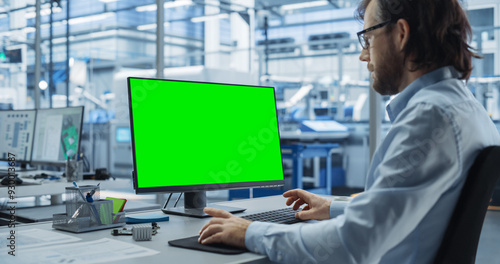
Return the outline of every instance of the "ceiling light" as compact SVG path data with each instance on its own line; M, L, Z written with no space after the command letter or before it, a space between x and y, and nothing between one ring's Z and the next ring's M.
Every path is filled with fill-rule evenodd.
M139 12L153 11L157 10L157 8L155 4L151 4L151 5L140 6L136 7L136 11Z
M164 8L173 8L183 6L192 5L194 4L192 0L178 0L176 1L165 2L164 4Z
M25 14L25 18L28 19L35 18L36 16L36 12L28 12L26 13ZM45 16L50 14L50 9L51 8L41 9L40 14L41 16ZM62 8L60 7L53 7L52 10L53 13L60 13L62 10Z
M36 31L37 30L33 27L27 27L25 28L24 29L24 33L31 33Z
M42 80L39 82L39 88L42 90L46 90L48 87L48 83L46 81Z
M157 25L155 24L144 24L146 25L141 25L137 26L137 30L142 30L140 31L146 30L155 29Z
M191 18L191 22L195 23L200 22L205 22L205 21L221 19L227 18L230 16L226 13L223 13L215 15L210 15L198 17Z
M178 1L173 1L165 2L164 4L164 8L173 8L183 6L193 5L194 4L192 0L176 0ZM136 11L139 12L153 11L157 10L157 5L155 4L152 4L148 5L140 6L136 7Z
M325 0L320 0L322 1L312 1L294 4L290 4L281 6L281 9L284 10L291 10L307 8L321 6L328 5L329 3L329 2Z
M157 25L158 24L144 24L146 25L141 25L137 26L137 30L143 31L145 30L156 29ZM164 25L164 27L168 27L170 24L169 22L165 22Z
M94 15L87 16L83 17L73 18L69 20L69 24L72 25L88 22L92 22L100 20L102 20L115 16L115 13L113 12L109 12L105 13Z
M119 1L117 0L98 0L101 2L105 3L109 3Z

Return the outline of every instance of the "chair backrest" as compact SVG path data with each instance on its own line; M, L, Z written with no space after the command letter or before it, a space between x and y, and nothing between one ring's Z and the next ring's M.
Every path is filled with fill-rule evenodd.
M500 146L491 146L482 150L475 160L469 172L460 195L441 244L434 261L435 264L450 263L456 264L465 263L475 263L477 248L482 227L488 205L497 181L500 176Z

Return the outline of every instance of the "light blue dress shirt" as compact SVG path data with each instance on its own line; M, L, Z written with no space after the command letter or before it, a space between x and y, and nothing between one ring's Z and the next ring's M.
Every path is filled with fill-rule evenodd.
M261 222L252 222L246 231L245 242L249 250L269 256L270 260L286 263L431 263L438 249L469 169L481 149L491 145L500 145L500 135L486 112L459 78L453 67L443 67L422 76L405 88L386 108L393 126L375 153L366 180L365 192L354 198L348 205L333 201L329 212L332 219L288 226Z

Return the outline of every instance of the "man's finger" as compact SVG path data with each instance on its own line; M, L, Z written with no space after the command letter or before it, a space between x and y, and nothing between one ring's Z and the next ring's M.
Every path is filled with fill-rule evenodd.
M232 214L226 211L225 210L208 207L205 207L204 210L204 212L211 216L215 217L228 218L232 217Z
M301 211L296 213L295 216L295 217L300 219L305 220L313 219L312 215L315 213L311 210L303 210Z
M289 197L286 202L287 207L288 206L292 204L298 199L300 198L296 196L291 196L293 197Z
M222 238L222 233L217 233L204 239L198 241L202 244L220 243L223 243Z
M283 193L283 195L285 198L293 196L299 197L299 192L302 190L298 189L292 189L294 190L285 191L287 192Z
M222 225L218 224L214 224L207 227L201 234L198 239L198 242L200 242L204 240L208 237L212 236L217 233L222 232Z
M216 224L222 224L224 220L221 218L215 218L211 219L207 224L205 224L199 232L200 235L205 229L211 225Z
M301 206L306 203L303 199L298 199L293 206L293 210L298 210L300 207Z

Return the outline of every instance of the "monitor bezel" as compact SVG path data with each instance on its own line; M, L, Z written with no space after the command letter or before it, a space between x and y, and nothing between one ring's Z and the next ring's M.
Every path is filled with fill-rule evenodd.
M80 151L81 145L81 141L83 130L83 121L84 113L85 109L84 106L73 106L69 107L48 108L44 109L37 109L37 117L38 115L38 111L45 111L49 110L58 109L81 108L80 137L79 135L78 144L78 152L81 152ZM62 161L40 160L34 160L34 151L32 151L32 155L30 164L35 165L59 166L65 166L66 162L67 161ZM34 135L33 143L33 147L34 149L35 140L35 136L37 135ZM35 123L34 134L36 130L37 123L35 120Z
M30 164L32 160L33 148L34 144L34 133L36 126L36 122L37 110L35 109L27 109L19 110L21 109L17 109L15 110L0 110L0 112L13 112L30 111L34 112L35 116L32 134L31 147L30 155L29 156L29 160L21 160L16 157L16 163ZM9 161L7 157L7 159L2 159L4 158L0 157L0 161Z
M172 186L150 187L138 187L136 160L135 139L134 132L132 108L132 102L130 80L133 79L152 80L194 83L207 84L230 85L249 87L253 87L273 89L273 93L275 104L277 130L279 139L281 138L280 135L278 119L278 113L276 101L276 95L275 88L270 86L264 86L227 83L211 82L193 81L169 79L165 79L141 77L127 77L127 83L128 101L130 125L131 141L133 165L132 178L134 191L138 194L149 193L156 193L167 192L171 193L178 192L189 192L208 191L223 190L247 188L274 187L283 186L285 182L284 178L283 167L284 167L282 153L280 152L283 180L264 181L246 182L221 183L213 184L182 185ZM279 142L280 148L281 150L281 142Z

